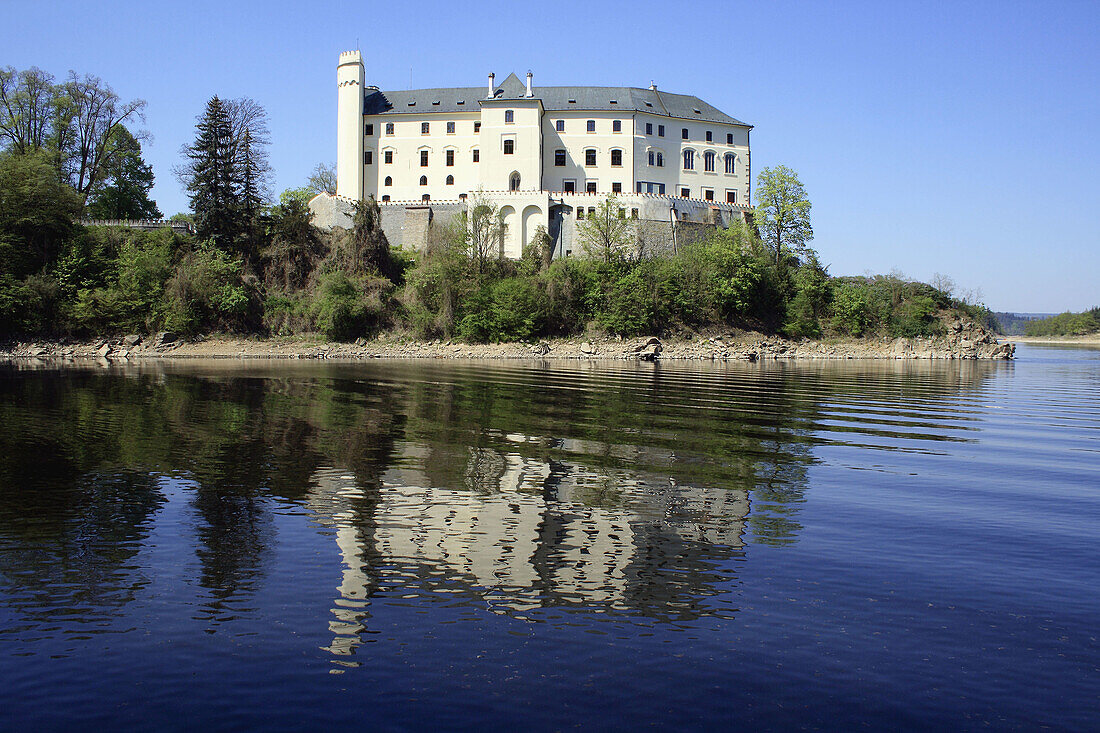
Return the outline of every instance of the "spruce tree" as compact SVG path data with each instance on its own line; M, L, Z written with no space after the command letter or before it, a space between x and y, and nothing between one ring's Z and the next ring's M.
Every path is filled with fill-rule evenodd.
M236 168L236 154L232 126L226 105L216 95L207 102L205 113L196 126L197 136L194 144L185 149L188 164L182 173L189 195L198 235L203 238L211 238L219 249L230 251L236 247L237 234L240 230L241 199Z

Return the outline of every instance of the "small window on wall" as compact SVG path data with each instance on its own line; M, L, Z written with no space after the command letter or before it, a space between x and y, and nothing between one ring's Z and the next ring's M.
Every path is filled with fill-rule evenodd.
M578 206L576 209L576 218L581 221L584 217L584 211L583 207Z
M621 133L621 120L614 120L612 129L613 133Z
M454 176L449 174L446 178L446 185L453 185L454 183Z
M455 134L455 127L456 123L453 121L448 121L446 124L446 134Z
M714 191L710 189L704 189L704 199L710 201L714 201Z
M374 127L373 123L367 123L365 126L365 136L373 136L374 132Z
M665 135L665 126L663 125L658 125L658 136L660 137L664 137Z
M479 121L475 121L474 124L474 133L476 134L480 132L481 126L481 122Z
M631 211L631 219L637 220L639 217L639 209L637 208L632 208Z
M689 133L688 128L682 128L682 133L681 137L685 140L689 139Z
M388 122L385 126L385 135L394 135L394 123Z
M655 166L655 152L651 150L652 151L648 151L648 166Z
M421 176L419 180L419 185L422 186L426 186L428 182L428 180L426 176Z
M386 202L390 201L390 196L388 195L383 195L381 199L382 202Z
M516 191L520 190L520 186L521 180L520 176L518 172L514 172L510 177L509 182L509 191Z
M515 141L511 139L507 139L503 141L503 154L508 155L514 154Z
M727 190L726 197L727 203L737 203L736 191L731 190Z
M426 202L430 200L430 195L428 194L423 194L422 197L422 201L424 201Z
M559 119L555 123L555 130L558 132L564 132L565 126L564 120Z
M732 145L734 144L734 136L732 133L728 133L726 137L727 138L726 140L727 144Z
M563 149L555 150L555 167L564 167L566 164L566 151Z
M680 191L680 196L685 198L689 198L690 196L690 189L688 188L681 188Z
M596 150L591 148L585 150L585 163L586 167L592 167L596 166Z
M563 180L563 191L570 194L575 193L576 188L576 184L575 180Z
M479 149L476 148L472 150L472 162L478 163L480 158L479 153Z
M392 184L392 177L388 176L384 178L384 186L388 187L393 185Z
M626 212L625 208L621 207L618 210L618 218L621 219L625 219L626 217Z
M393 164L393 150L385 150L384 153L384 164Z
M705 134L705 139L707 142L711 142L713 140L713 136L712 132L713 131L707 130Z
M420 166L424 167L428 166L428 158L429 154L427 150L420 150Z
M422 135L426 135L430 134L430 122L421 122L421 131Z
M652 135L653 133L653 124L651 123L646 123L645 128L645 134L648 135Z
M454 166L455 152L452 148L445 151L445 165L449 167Z
M371 165L373 162L373 151L364 151L364 165Z
M587 212L587 216L588 218L592 218L594 217L596 212L594 207L588 207ZM596 191L592 191L593 194Z
M622 193L622 184L619 182L612 182L612 193Z
M586 127L588 133L594 133L596 130L596 125L595 120L587 120Z
M505 110L505 124L514 124L514 110Z
M658 151L656 158L656 167L663 167L663 153Z
M618 149L613 149L611 152L611 165L614 167L622 167L622 150Z
M587 181L586 184L586 192L591 194L597 192L597 181Z

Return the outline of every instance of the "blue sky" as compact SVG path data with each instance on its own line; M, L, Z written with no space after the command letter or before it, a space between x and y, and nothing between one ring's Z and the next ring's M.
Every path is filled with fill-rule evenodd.
M534 84L649 85L698 96L751 125L753 168L785 164L799 172L813 204L814 244L834 275L898 271L920 280L944 273L996 310L1052 312L1100 305L1100 2L965 2L667 3L372 2L162 3L0 2L0 64L20 69L35 65L62 78L70 69L103 77L122 97L148 100L146 157L158 178L153 194L166 215L188 208L186 197L171 173L182 145L193 139L195 117L211 95L254 98L270 115L275 190L302 185L315 163L335 160L336 61L340 50L362 48L369 82L384 88L481 85L489 73L534 72Z

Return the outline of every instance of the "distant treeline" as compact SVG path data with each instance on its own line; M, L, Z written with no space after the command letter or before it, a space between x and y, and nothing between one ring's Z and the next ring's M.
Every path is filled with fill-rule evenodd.
M1095 307L1090 310L1078 313L1067 312L1047 318L1028 321L1024 326L1026 336L1073 336L1100 332L1100 307Z

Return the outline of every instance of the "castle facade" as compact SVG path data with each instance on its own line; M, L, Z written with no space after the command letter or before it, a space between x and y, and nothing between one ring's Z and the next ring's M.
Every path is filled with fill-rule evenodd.
M651 232L692 223L723 226L750 213L750 126L693 96L633 87L536 87L530 72L523 82L513 73L498 84L491 73L484 87L472 87L385 91L367 85L360 51L341 53L338 68L338 198L346 202L375 197L392 222L400 221L406 242L432 210L452 211L480 192L501 209L506 225L504 255L518 257L539 226L547 227L559 256L576 250L571 236L574 225L610 193L617 196L621 215L638 221L639 237L647 227Z

